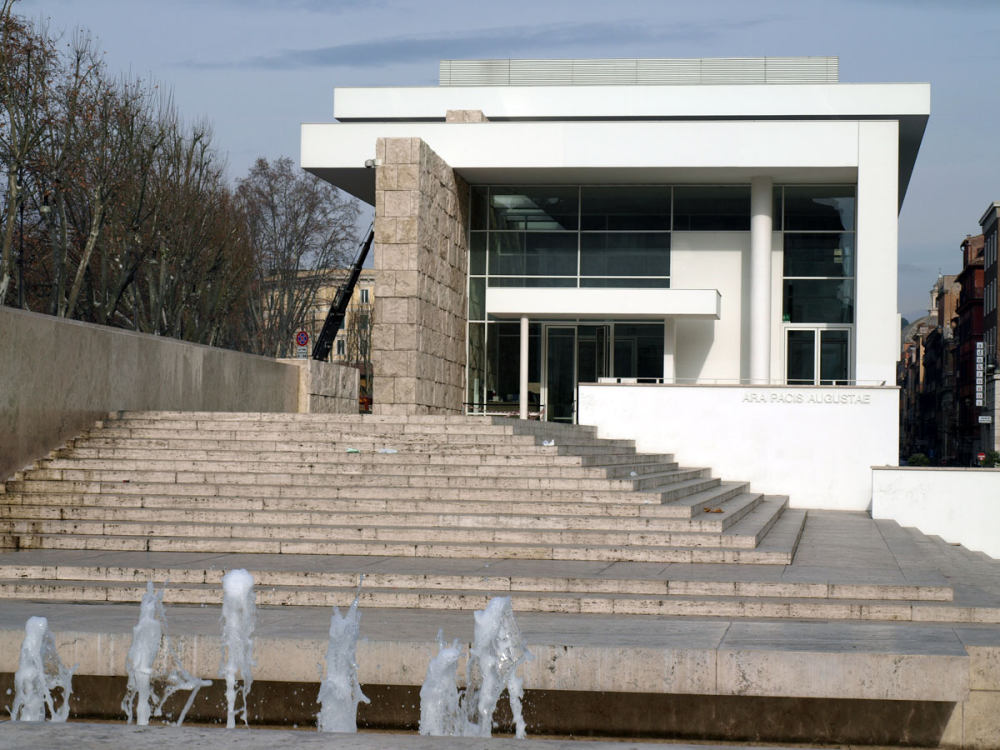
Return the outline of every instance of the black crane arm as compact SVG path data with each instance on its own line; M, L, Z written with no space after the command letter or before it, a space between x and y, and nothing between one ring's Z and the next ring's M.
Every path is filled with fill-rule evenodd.
M363 265L371 248L374 236L374 222L368 232L351 267L347 279L338 287L323 326L312 351L312 359L324 361L328 360L335 339L343 323L353 291L361 274Z

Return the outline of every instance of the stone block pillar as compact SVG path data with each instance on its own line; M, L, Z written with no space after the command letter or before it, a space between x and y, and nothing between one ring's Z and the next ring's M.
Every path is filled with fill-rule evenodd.
M375 293L375 323L373 331L374 414L399 415L461 413L463 408L466 347L469 186L420 138L379 138L377 144L374 262L378 272Z

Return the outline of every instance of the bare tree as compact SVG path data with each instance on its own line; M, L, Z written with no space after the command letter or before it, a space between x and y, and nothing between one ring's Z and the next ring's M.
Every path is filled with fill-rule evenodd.
M50 103L50 80L59 61L53 41L11 13L15 0L3 0L0 10L0 162L4 171L3 226L0 236L0 304L4 304L14 277L14 258L15 230L19 218L23 227L26 175L30 161L42 140L49 125ZM19 290L19 297L24 298L23 290Z
M294 167L291 159L259 160L235 191L229 188L207 124L184 126L169 97L148 81L111 78L88 34L79 30L64 46L42 28L12 14L14 0L0 2L0 302L14 303L53 314L272 355L287 353L292 333L307 321L318 290L341 274L352 249L357 204L333 188Z
M332 285L349 261L355 240L355 220L359 210L357 204L326 183L294 167L291 159L283 157L273 162L258 158L247 177L239 181L236 194L245 219L250 243L254 254L254 275L248 311L249 344L255 352L271 356L291 355L293 333L311 320L310 313L319 288Z
M340 334L344 340L345 356L347 363L358 367L360 375L360 397L370 399L372 395L372 333L375 322L375 305L371 302L362 302L358 301L349 308L345 329Z

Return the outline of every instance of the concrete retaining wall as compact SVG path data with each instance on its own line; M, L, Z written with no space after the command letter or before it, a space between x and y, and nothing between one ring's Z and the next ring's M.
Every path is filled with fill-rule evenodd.
M878 519L891 519L903 526L914 527L926 534L939 536L949 543L959 543L971 550L983 552L1000 560L1000 477L1000 469L916 467L875 467L872 472L872 517Z
M307 389L321 394L305 401L306 410L322 401L326 407L317 411L357 412L357 370L324 363L296 364L154 336L0 307L0 481L87 427L103 413L120 410L176 410L297 412L300 405L300 367L307 367L310 381L323 387ZM337 398L337 388L347 388L346 398ZM334 377L323 377L328 369L338 371Z
M612 384L586 384L579 387L579 423L597 425L599 437L635 439L639 451L673 453L683 466L711 467L713 475L728 480L750 481L753 491L788 495L793 507L845 510L867 510L871 496L871 466L895 464L898 450L898 389L894 387L844 387Z

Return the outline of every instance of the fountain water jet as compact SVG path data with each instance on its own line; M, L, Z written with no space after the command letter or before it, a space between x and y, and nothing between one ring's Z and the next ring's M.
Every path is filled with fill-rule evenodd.
M127 690L121 705L126 714L126 722L131 724L133 717L133 702L136 703L135 713L136 725L148 725L151 716L161 716L163 704L176 692L184 690L191 692L175 725L181 725L200 688L211 685L211 681L198 679L185 670L168 636L165 610L162 602L164 590L155 591L151 580L141 601L139 621L133 629L133 640L126 659L128 678ZM158 676L154 668L163 645L167 663ZM153 690L154 681L166 683L162 696L158 697Z
M460 702L456 678L457 665L461 655L459 641L456 639L451 646L444 646L443 631L439 630L437 638L438 642L438 652L429 663L425 679L420 689L420 714L419 731L420 735L441 736L464 736L467 732L467 720Z
M63 664L58 654L53 636L44 617L30 617L26 622L24 639L21 648L19 665L14 677L15 691L13 706L10 710L11 721L44 721L47 709L52 722L66 722L69 712L69 700L72 693L72 677L76 667L68 668ZM53 693L56 689L61 690L61 703L58 709L55 708Z
M329 641L326 656L326 673L320 688L318 699L321 706L317 719L319 732L334 732L357 733L357 707L360 702L370 703L369 699L362 693L357 674L356 647L359 635L360 614L358 610L360 587L359 591L346 614L342 616L338 608L334 607L329 629Z
M226 679L227 719L227 728L234 728L237 715L241 713L245 726L247 722L247 696L252 686L252 669L255 664L252 657L253 644L252 637L256 619L254 581L250 573L243 569L234 569L223 576L222 641L222 661L219 674ZM242 698L242 708L237 711L236 704L237 693ZM242 682L237 689L237 679Z
M523 681L516 674L517 666L533 658L525 646L508 597L493 597L488 603L486 609L475 612L474 640L466 666L466 687L464 693L458 694L454 672L460 655L457 641L449 648L444 647L442 633L438 634L439 652L431 661L421 692L421 714L420 733L428 735L491 737L492 719L498 701L505 687L508 692L517 738L524 738L526 729L522 713Z
M133 627L133 639L126 658L126 666L128 677L126 694L122 702L122 707L126 714L126 722L131 724L133 717L133 702L136 702L135 718L136 724L141 726L148 725L153 705L157 703L157 697L152 689L153 670L160 648L165 617L163 613L162 592L155 592L150 581L141 600L139 622Z

